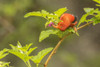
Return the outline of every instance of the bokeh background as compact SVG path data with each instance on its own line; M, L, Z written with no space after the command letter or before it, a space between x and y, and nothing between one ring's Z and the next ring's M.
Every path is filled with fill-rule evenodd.
M49 47L53 47L57 44L58 40L59 40L57 36L51 35L51 36L40 43L38 41L39 36L41 31L45 29L44 25L46 20L44 18L38 17L34 17L24 18L24 15L29 12L41 10L43 9L48 11L51 12L63 7L67 7L68 9L68 11L67 12L75 15L78 16L78 21L85 12L83 10L84 7L92 7L96 8L95 5L96 3L91 0L0 0L0 50L2 50L4 48L10 48L9 44L10 44L16 45L19 40L24 47L25 44L34 43L34 46L32 47L36 46L39 48L31 54L33 55L37 54L37 52L45 48ZM94 26L90 25L78 31L80 35L79 37L75 35L72 35L65 39L55 55L53 56L48 65L48 67L100 67L100 26L99 24ZM10 53L5 59L1 59L4 61L11 62L10 65L16 67L26 67L26 66L22 60L21 60L17 57L11 54ZM47 57L47 56L43 59L42 63L43 63L44 63ZM32 67L36 67L36 65L32 63ZM44 67L43 66L42 64L38 66L40 67Z

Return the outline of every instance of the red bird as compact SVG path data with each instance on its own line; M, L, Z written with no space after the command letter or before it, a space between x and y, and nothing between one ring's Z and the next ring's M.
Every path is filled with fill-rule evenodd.
M77 23L76 19L78 19L76 17L70 14L67 13L63 14L60 18L60 20L63 20L60 22L56 25L55 26L52 22L52 26L55 28L58 28L59 30L64 31L69 27L73 27L75 31L77 31L76 28L77 27L74 27L76 25Z

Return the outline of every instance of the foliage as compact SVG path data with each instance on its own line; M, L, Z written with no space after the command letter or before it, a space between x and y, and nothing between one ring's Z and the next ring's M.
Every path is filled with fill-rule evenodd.
M13 46L12 44L9 45L13 48L9 50L9 52L15 55L21 59L26 63L30 58L31 60L31 56L28 55L38 47L30 48L32 45L32 44L27 45L23 47L22 46L19 42L18 42L17 46Z
M0 67L9 67L10 62L6 62L0 61Z
M38 65L45 56L46 55L54 48L47 48L41 51L35 56L33 56L31 60Z
M30 60L34 62L36 65L37 63L37 67L38 67L38 66L44 57L51 51L52 51L53 48L49 47L51 48L47 48L43 50L42 50L38 53L36 54L38 55L31 55L30 57L30 55L33 51L37 49L37 47L30 48L32 47L32 43L28 44L27 44L24 46L23 47L19 41L17 45L18 46L15 46L11 44L10 45L12 49L4 49L0 51L0 59L4 58L6 56L10 53L18 57L25 62L25 64L29 67L31 67ZM53 12L54 13L50 13L45 10L31 12L27 13L24 17L26 18L30 16L37 16L45 18L47 20L45 24L45 27L52 22L56 24L62 20L59 19L62 14L67 11L67 8L61 8L59 9L58 10ZM84 14L80 20L78 25L77 27L81 26L79 25L85 22L93 22L93 25L95 25L99 23L100 23L100 12L99 8L93 9L95 8L84 8L84 12L85 10L86 14ZM75 33L79 36L80 35L76 32L75 32L73 28L69 27L66 31L63 32L57 29L48 29L44 31L41 31L39 39L39 42L43 41L45 39L51 35L52 34L56 35L60 38L64 37L66 34L71 33ZM8 11L9 15L12 16L16 14L14 13L17 13L14 7L10 5L9 6L5 5L4 7L9 7L7 8L2 12L7 13L4 11ZM9 62L6 62L0 61L0 67L9 67ZM71 55L68 55L69 58L67 60L71 62L72 62L74 58L71 57ZM100 7L100 0L92 0L94 1L98 3L98 4L95 5L99 7ZM27 1L25 0L25 3L28 5ZM13 11L8 9L12 9L13 7ZM26 6L25 7L23 6L21 7L25 8Z
M48 27L46 26L52 22L56 24L61 21L59 18L63 13L67 11L67 8L62 8L58 9L59 10L52 12L54 13L50 13L44 10L38 11L37 11L33 12L35 11L27 13L24 17L26 18L30 16L39 16L44 18L48 21L45 23L45 27ZM67 29L67 30L63 32L59 30L55 29L56 30L52 29L44 31L41 31L39 39L39 43L40 42L48 37L52 34L54 34L61 38L67 33L65 32L70 32L74 33L76 32L72 29L74 28L71 28ZM77 32L75 33L79 36Z
M40 42L46 38L49 37L50 34L57 34L58 30L45 30L47 31L43 31L40 33L39 42Z
M9 45L13 48L11 49L9 49L9 53L13 54L18 57L25 62L25 64L29 67L31 67L29 60L32 60L34 63L39 64L40 62L44 57L45 56L54 48L48 48L43 50L38 53L38 55L34 56L28 56L38 47L30 48L32 45L32 43L24 46L22 48L22 44L21 46L20 42L18 42L17 46L15 46L11 44Z
M93 22L93 25L95 25L99 23L100 23L100 12L99 8L93 9L95 8L84 8L84 11L87 13L83 15L80 20L78 26L82 23L87 22L88 23L89 22ZM100 4L100 0L92 0L98 3L99 4ZM98 6L99 6L99 5L98 4ZM91 18L88 18L89 17Z
M43 30L40 34L39 41L40 42L48 37L52 34L56 35L60 38L61 38L70 32L70 33L74 33L78 36L80 35L76 32L75 31L73 28L69 27L66 31L63 32L59 30L54 30L52 29L44 31Z
M68 10L65 8L61 8L59 9L53 13L50 13L45 10L37 11L35 13L35 11L27 13L24 17L26 18L30 16L39 16L44 18L48 21L45 23L45 27L47 27L47 26L50 22L59 23L57 22L62 21L58 18L66 11Z
M0 53L0 59L1 59L8 55L10 53L7 53L8 49L4 48L6 49L1 50ZM0 61L0 67L9 67L9 64L11 63L7 62Z
M100 0L92 0L94 1L98 3L98 4L95 5L100 7Z
M1 50L0 53L0 59L1 59L8 55L10 53L5 53L9 50L5 48L6 49Z

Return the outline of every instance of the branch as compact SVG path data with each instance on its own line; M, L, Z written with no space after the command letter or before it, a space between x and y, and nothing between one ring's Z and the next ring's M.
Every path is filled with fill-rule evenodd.
M73 33L69 33L62 38L60 40L51 53L47 59L44 65L44 67L47 67L47 65L53 55L53 53L54 55L61 44L64 39L71 34ZM90 22L88 23L83 25L77 28L77 30L78 30L87 26L93 23L94 22Z
M92 21L79 27L76 29L78 30L87 26L93 23Z

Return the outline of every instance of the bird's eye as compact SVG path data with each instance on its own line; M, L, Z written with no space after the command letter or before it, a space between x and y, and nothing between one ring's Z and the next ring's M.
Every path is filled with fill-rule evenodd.
M77 16L75 16L75 18L73 22L71 23L75 23L76 20L77 22Z

